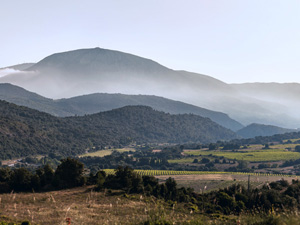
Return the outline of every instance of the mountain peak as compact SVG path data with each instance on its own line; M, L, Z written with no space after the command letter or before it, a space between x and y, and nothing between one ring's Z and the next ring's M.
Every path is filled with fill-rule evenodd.
M38 71L44 73L51 73L51 75L58 73L70 74L80 76L86 77L87 75L119 73L133 73L137 74L153 73L157 73L161 72L166 73L169 69L151 60L130 54L117 51L100 48L96 47L97 48L81 49L53 54L45 58L33 66L26 70Z

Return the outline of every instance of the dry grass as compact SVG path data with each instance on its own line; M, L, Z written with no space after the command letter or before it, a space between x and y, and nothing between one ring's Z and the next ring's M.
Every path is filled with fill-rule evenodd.
M134 217L142 218L146 218L147 214L143 216L146 203L142 201L135 201L119 196L107 196L103 193L100 193L89 191L85 188L77 188L68 190L43 193L36 193L4 194L0 195L1 200L0 209L2 215L5 215L16 220L28 220L34 223L41 224L66 224L65 220L69 217L72 221L72 224L127 224L131 222Z
M28 219L32 224L43 224L48 225L61 224L66 224L66 218L71 218L71 225L88 224L88 225L99 224L103 225L134 224L144 224L145 221L150 221L150 224L164 224L162 223L156 223L158 218L159 222L167 221L171 224L203 224L213 224L217 225L226 224L240 224L235 221L240 220L242 224L253 224L264 219L265 216L257 215L230 216L218 215L215 217L212 215L202 215L201 212L193 212L189 210L187 206L183 204L179 204L172 207L168 203L139 195L132 195L125 197L121 194L116 192L114 196L103 193L97 193L86 187L43 193L22 193L0 194L0 221L9 221L20 222ZM280 219L279 224L295 225L299 224L299 216L295 215L285 215L275 215L275 219ZM264 224L274 224L272 223L261 223Z
M170 221L177 221L173 224L181 224L185 221L191 220L193 215L190 215L189 212L182 212L182 205L180 210L175 211L166 205L160 207L159 201L139 195L132 195L128 197L124 197L120 192L115 195L108 195L103 192L99 193L85 187L73 189L43 193L22 193L0 194L0 213L0 221L22 221L27 220L34 224L40 224L51 225L55 224L62 225L66 225L66 218L71 218L71 225L82 224L87 224L91 225L96 224L141 224L153 216L161 218L165 218ZM166 204L161 201L161 205Z

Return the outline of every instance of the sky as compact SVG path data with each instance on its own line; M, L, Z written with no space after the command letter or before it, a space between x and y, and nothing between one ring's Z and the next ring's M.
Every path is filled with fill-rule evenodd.
M174 70L185 70L208 75L229 83L260 82L300 82L300 0L165 0L64 0L53 0L49 1L31 0L22 1L16 0L1 0L0 13L0 68L12 65L28 62L37 62L45 57L54 53L84 48L92 48L97 47L125 52L151 59Z

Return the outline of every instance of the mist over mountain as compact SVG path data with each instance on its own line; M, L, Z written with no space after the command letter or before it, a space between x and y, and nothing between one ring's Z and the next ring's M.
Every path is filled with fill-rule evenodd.
M248 125L249 126L243 128L238 131L237 130L237 134L244 138L253 138L257 136L271 136L277 134L282 134L287 133L296 132L299 130L293 129L287 129L275 126L260 124L254 124L255 123Z
M181 102L155 96L137 95L111 94L104 94L100 93L81 96L65 99L54 100L47 98L41 96L14 85L8 84L0 84L0 99L19 105L26 106L40 111L49 113L53 115L62 117L78 115L79 116L101 112L132 105L140 105L149 106L157 110L173 114L193 114L209 118L213 121L225 127L234 131L241 129L243 126L223 113L212 111Z
M4 68L0 68L0 70L3 69L12 69L20 71L23 71L33 66L35 63L21 63L23 64L19 64L10 66Z
M230 85L209 76L183 71L176 71L163 66L151 60L121 52L97 48L91 49L84 49L54 54L47 57L27 69L27 73L19 73L13 74L0 78L0 83L11 83L20 86L44 96L51 98L66 98L95 93L112 93L154 95L185 102L191 104L211 110L223 112L244 125L255 123L269 124L289 128L295 128L300 127L300 114L295 113L298 109L298 88L293 89L286 86L291 84L283 84L283 88L280 92L275 88L265 88L263 84L256 93L256 87L251 89L246 86ZM287 92L284 96L293 96L293 101L291 97L282 98L277 98L283 91ZM263 88L266 92L258 92Z
M54 152L67 156L83 153L87 149L93 147L101 149L105 146L113 146L117 147L135 142L140 143L174 143L197 142L207 143L219 140L228 140L239 137L235 133L213 122L209 119L194 115L172 115L157 111L145 106L129 106L101 113L80 117L76 117L58 118L42 112L13 104L0 100L0 159L5 159L40 154L47 154Z
M20 87L11 84L3 83L5 84L0 84L0 99L20 106L24 106L44 112L57 116L72 116L73 114L65 112L65 109L61 108L53 99L47 98L44 97L32 92L30 92Z
M284 110L290 115L294 117L299 117L300 103L300 83L282 83L284 84L278 83L246 83L244 84L232 84L231 86L235 88L240 93L244 96L250 97L281 105Z

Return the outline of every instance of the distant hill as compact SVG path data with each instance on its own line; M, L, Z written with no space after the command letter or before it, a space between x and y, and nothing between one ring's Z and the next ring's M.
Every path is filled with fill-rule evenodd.
M95 147L100 149L106 146L119 146L126 145L133 142L142 143L168 143L202 142L204 143L213 142L219 140L228 140L238 137L235 133L213 122L209 119L193 115L172 115L157 111L145 106L129 106L109 111L82 117L75 117L59 118L35 110L5 102L0 100L0 159L5 159L37 154L47 154L51 152L56 152L66 156L73 156L85 152L87 148Z
M149 106L157 110L173 114L181 114L190 113L204 117L210 118L213 121L225 127L234 131L241 129L243 126L223 113L213 111L187 104L182 102L170 100L165 98L155 96L137 95L111 94L93 94L66 99L55 100L49 99L28 91L22 88L9 84L0 84L0 99L19 105L25 106L57 116L63 117L68 116L92 114L122 107L132 105L142 105Z
M272 101L288 101L299 102L300 100L299 95L300 97L300 84L298 83L246 83L242 84L231 84L232 88L233 87L240 92L241 92L245 95L251 96L255 96L255 97Z
M44 112L57 116L69 116L74 115L76 114L72 114L65 112L66 111L58 106L52 99L46 98L35 93L31 92L28 91L20 87L14 85L3 83L5 84L0 84L0 100L2 100L22 106L24 106Z
M180 101L211 110L225 113L235 120L244 125L248 125L252 123L269 124L281 127L296 128L300 127L300 111L299 84L250 84L240 85L228 84L209 76L185 71L176 71L166 67L152 60L119 51L97 48L91 49L82 49L52 54L43 59L20 73L15 73L0 77L0 83L9 83L17 85L44 96L55 99L67 98L96 93L119 93L131 95L154 95Z
M275 110L273 111L279 110L278 111L295 118L299 118L300 102L300 83L245 83L243 84L231 84L231 88L232 87L241 94L245 98L252 98L259 99L265 102L269 102L270 109ZM294 128L298 128L300 127L299 123L290 121L283 119L281 126Z
M184 71L176 71L161 65L155 61L123 52L99 48L94 48L90 49L83 49L53 54L43 59L27 69L28 73L16 74L0 79L1 83L11 83L25 88L29 90L48 97L55 98L63 98L95 93L113 93L134 94L157 95L182 101L189 99L192 101L197 97L199 103L211 100L203 93L208 93L212 97L222 92L223 97L228 94L233 94L237 91L229 85L223 82L208 76Z
M244 138L253 138L257 136L271 136L277 134L281 134L293 132L299 131L295 129L288 129L270 125L257 124L253 123L255 124L251 124L237 131L237 134Z

